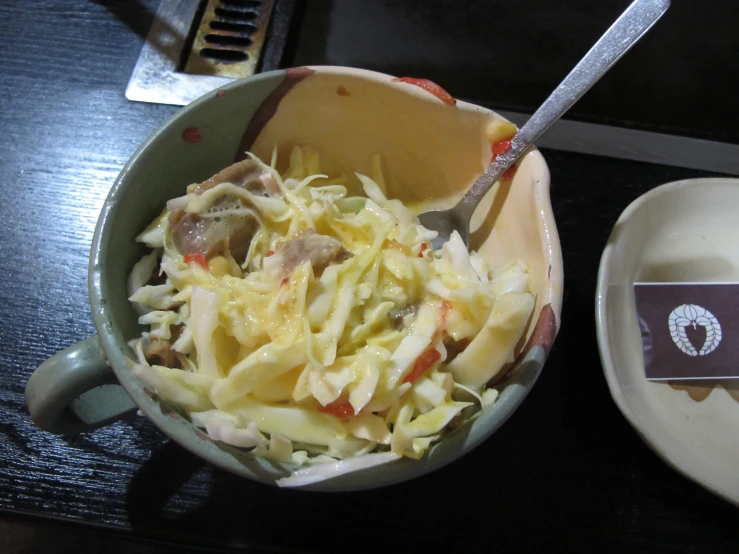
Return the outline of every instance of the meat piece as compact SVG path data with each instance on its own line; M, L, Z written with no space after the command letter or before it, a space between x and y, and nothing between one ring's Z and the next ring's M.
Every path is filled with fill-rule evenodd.
M415 314L418 308L419 304L415 303L416 304L409 305L402 308L395 307L389 311L388 316L396 329L401 329L403 326L404 318L406 315L410 315Z
M245 261L251 244L252 239L258 227L258 220L253 216L242 218L243 224L233 230L228 239L227 249L238 265L242 265Z
M170 205L169 225L175 245L183 256L199 253L207 258L220 254L230 254L238 264L242 264L246 257L252 239L259 223L255 215L247 214L238 215L227 212L245 208L241 200L229 195L224 195L211 205L208 218L202 214L184 212L184 204ZM202 183L189 185L187 193L199 195L222 183L230 183L245 188L254 194L265 195L279 194L279 190L273 177L250 159L232 165ZM216 214L223 212L222 216Z
M292 239L278 244L273 255L264 260L263 269L281 279L287 278L294 269L309 260L315 275L320 276L325 268L332 263L342 261L352 256L350 252L344 248L342 242L335 238L318 234L314 229L307 229L297 232Z
M188 193L200 194L222 183L230 183L244 188L255 194L264 196L268 195L272 196L280 193L277 184L271 174L265 171L256 163L251 158L243 161L236 163L228 167L201 183L189 185L187 189Z
M258 220L252 215L227 215L216 217L203 217L198 214L181 211L170 214L170 225L175 246L183 256L191 254L200 253L208 258L221 253L229 253L238 264L242 264L246 258L252 237L258 226Z
M149 364L163 366L178 369L182 369L182 365L179 358L178 353L171 349L171 344L165 340L154 338L149 342L144 355Z
M445 361L447 364L453 360L468 347L471 341L469 338L465 338L458 341L454 341L453 339L449 339L443 343L447 350L447 357Z

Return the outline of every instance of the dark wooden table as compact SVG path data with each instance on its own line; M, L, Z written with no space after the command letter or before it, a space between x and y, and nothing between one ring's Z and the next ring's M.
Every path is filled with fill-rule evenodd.
M554 206L564 254L566 285L562 330L539 382L521 408L497 434L468 456L441 471L409 483L370 492L332 495L279 490L240 479L207 465L166 439L144 419L116 424L87 435L64 438L42 432L32 425L22 396L26 380L36 366L54 352L94 333L87 300L86 263L98 211L118 172L140 142L176 108L128 102L122 95L157 1L45 0L0 3L0 260L0 508L7 517L33 518L36 528L53 519L74 535L96 529L117 538L225 550L243 548L268 552L345 552L497 551L548 552L566 548L573 552L736 552L739 544L736 509L672 471L643 444L612 402L601 369L595 337L593 307L597 264L610 229L622 209L638 195L666 181L704 175L695 171L545 150L552 175ZM378 50L373 52L345 48L346 33L337 31L336 13L349 9L343 0L309 2L301 11L301 26L288 63L343 63L396 71L388 43L394 35L378 33ZM514 14L513 3L489 2ZM454 94L462 93L454 82L441 81ZM433 70L433 59L417 64ZM403 69L413 68L408 54ZM366 5L390 6L379 0ZM444 24L433 29L443 36ZM438 7L440 2L418 3Z

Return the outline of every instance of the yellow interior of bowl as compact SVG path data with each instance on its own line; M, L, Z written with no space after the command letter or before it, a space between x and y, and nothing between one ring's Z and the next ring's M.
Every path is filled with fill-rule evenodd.
M275 142L279 147L279 160L285 165L292 146L310 144L320 149L322 166L329 174L358 172L370 174L370 155L380 152L388 180L389 194L406 202L415 203L431 198L442 199L473 181L485 168L484 157L490 158L490 148L485 139L485 123L495 116L481 110L461 110L441 102L429 94L417 95L413 85L370 80L361 74L341 73L324 73L319 71L296 85L283 99L275 115L259 135L254 147L255 153L268 160Z
M319 150L323 169L330 175L344 173L353 178L354 193L361 193L359 182L353 177L354 171L371 175L370 156L381 154L389 196L401 200L418 212L434 207L452 207L490 163L491 145L486 136L486 129L502 119L498 114L460 101L455 106L444 103L429 93L413 85L393 81L389 76L371 72L341 68L315 68L316 72L298 83L283 98L277 110L256 139L252 151L262 159L269 160L274 146L278 146L278 169L285 169L290 152L295 145L311 145ZM532 150L520 163L512 183L495 185L476 211L472 225L471 248L478 250L493 267L518 259L529 265L532 276L532 290L538 299L527 335L528 339L543 307L551 303L558 321L561 296L561 261L548 195L549 174L540 153ZM555 257L554 284L552 278L553 248Z

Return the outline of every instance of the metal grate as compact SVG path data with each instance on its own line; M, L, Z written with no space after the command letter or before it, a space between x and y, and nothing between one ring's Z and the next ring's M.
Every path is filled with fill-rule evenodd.
M188 73L238 78L255 73L256 67L263 44L266 30L273 8L274 0L208 0L189 55L184 70Z
M235 79L251 75L260 70L269 70L277 68L287 36L295 0L162 0L126 90L128 100L179 105L183 105Z

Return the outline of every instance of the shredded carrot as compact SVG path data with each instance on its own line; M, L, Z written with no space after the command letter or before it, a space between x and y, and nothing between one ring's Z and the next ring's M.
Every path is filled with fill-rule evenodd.
M337 400L324 406L320 405L318 407L318 411L331 414L341 418L348 418L354 416L354 409L350 402L343 400Z
M424 372L430 368L441 359L441 353L433 347L429 347L417 359L411 371L403 380L404 383L408 382L412 383L416 381Z

